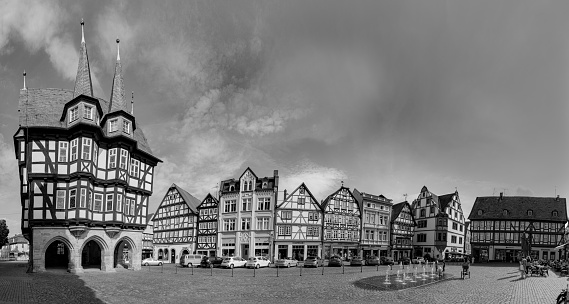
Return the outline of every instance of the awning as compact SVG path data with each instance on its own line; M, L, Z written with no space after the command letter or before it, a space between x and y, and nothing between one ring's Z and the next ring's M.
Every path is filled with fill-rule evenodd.
M564 243L566 244L560 245L554 248L554 250L560 250L565 248L565 246L569 245L569 243Z

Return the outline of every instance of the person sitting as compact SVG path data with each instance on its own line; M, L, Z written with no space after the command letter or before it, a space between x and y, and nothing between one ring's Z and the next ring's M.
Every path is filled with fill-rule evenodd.
M465 259L463 263L462 262L462 267L463 271L468 271L469 269L470 263L469 259Z

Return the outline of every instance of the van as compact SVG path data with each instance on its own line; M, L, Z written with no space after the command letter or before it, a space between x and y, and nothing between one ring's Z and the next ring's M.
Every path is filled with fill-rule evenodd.
M183 267L190 267L199 266L201 261L203 257L203 255L195 254L185 254L187 255L182 255L180 259L180 266Z

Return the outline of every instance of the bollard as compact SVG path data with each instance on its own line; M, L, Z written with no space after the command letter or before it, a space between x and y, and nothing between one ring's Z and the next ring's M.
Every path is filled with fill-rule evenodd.
M234 267L231 267L232 274L232 278L234 276L233 271L234 271Z
M379 267L379 263L377 266L376 264L376 271L378 271Z
M194 268L192 264L191 266L192 271L191 275L194 275Z
M279 277L279 268L280 267L276 266L277 272L277 277Z
M176 264L175 266L175 272L177 275L177 268L178 268Z
M302 276L302 268L303 268L301 265L300 270L300 276Z
M322 264L322 275L324 275L324 264Z
M256 277L256 267L253 267L254 273L254 277Z
M360 265L361 269L361 274L363 271L363 263Z
M214 264L210 265L210 272L211 270L210 276L213 276L213 265Z
M342 274L346 273L344 271L344 265L342 261L342 272L343 270Z
M161 265L161 273L163 273L163 262Z
M393 270L392 269L393 264L390 264L390 268L392 268L389 270Z

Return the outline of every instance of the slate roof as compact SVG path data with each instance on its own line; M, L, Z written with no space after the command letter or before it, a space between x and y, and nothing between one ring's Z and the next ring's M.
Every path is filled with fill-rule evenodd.
M233 192L239 192L241 188L240 185L240 180L243 175L248 171L252 173L255 178L256 183L255 184L254 191L268 190L272 190L275 186L276 182L276 178L279 176L265 177L260 178L248 167L241 175L238 179L230 178L232 179L225 180L221 182L220 190L222 193L229 192L229 187L233 184L235 188ZM264 189L262 186L264 181L268 184Z
M201 203L202 202L189 193L175 184L172 184L171 188L174 187L180 194L192 212L197 213L198 213L197 208Z
M391 214L391 218L390 222L393 223L398 217L405 205L407 205L409 210L411 211L412 209L410 204L408 201L404 201L393 205L392 208ZM415 220L413 212L410 212L410 215L413 222L415 225Z
M521 220L558 221L567 222L567 217L566 198L544 197L508 196L504 196L500 199L499 195L489 197L477 197L468 218L471 220L503 219L504 220ZM551 216L553 211L557 211L559 216L555 217ZM529 216L527 210L532 210L533 215ZM478 215L478 210L482 210L482 215ZM504 210L508 210L508 214L504 216Z
M19 107L19 123L21 127L52 127L66 129L66 121L60 121L65 104L73 99L74 93L73 91L49 88L50 89L34 89L20 90ZM146 138L139 123L133 133L138 149L147 153L153 155ZM96 98L99 102L103 111L103 116L107 114L109 109L109 102L100 98Z
M441 210L446 210L446 209L453 200L453 196L457 193L456 192L454 193L447 194L440 196L438 196L438 200L439 204Z
M361 209L359 203L354 195L350 189L346 187L342 186L338 189L338 190L331 194L322 202L321 206L322 210L326 211L327 206L332 198L339 192L344 189L346 189L351 196L358 205L358 207L361 213Z

